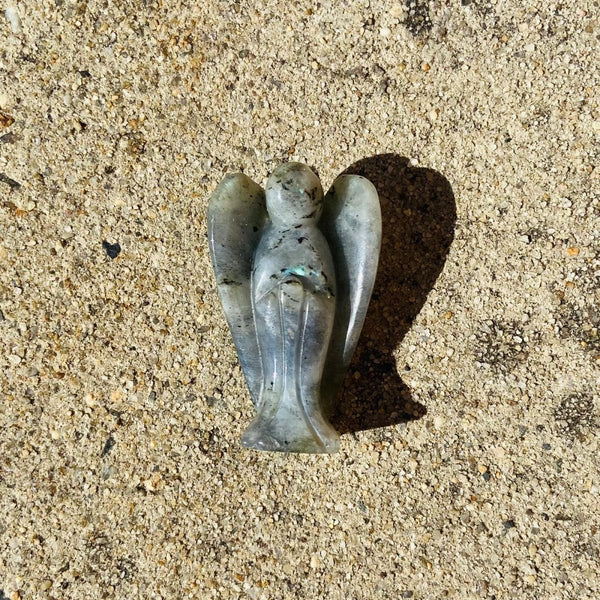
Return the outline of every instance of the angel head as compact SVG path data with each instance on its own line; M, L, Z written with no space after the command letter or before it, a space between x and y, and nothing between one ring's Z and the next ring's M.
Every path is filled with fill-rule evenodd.
M319 179L309 167L300 163L289 162L281 165L270 175L266 187L266 205L271 220L278 225L288 226L303 225L317 222L321 216L323 201L323 191Z

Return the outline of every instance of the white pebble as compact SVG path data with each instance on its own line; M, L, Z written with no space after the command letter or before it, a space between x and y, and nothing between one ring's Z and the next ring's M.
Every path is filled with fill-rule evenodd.
M21 357L15 354L13 354L8 356L8 360L11 364L15 366L21 363Z
M21 23L19 15L17 9L15 5L9 4L5 11L5 15L10 24L13 33L18 34L22 32Z
M434 417L433 424L436 429L440 429L444 426L445 422L445 419L441 416L437 415L439 416Z

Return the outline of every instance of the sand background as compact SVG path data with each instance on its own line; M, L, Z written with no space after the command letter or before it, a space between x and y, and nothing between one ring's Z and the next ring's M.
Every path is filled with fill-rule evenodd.
M600 9L597 1L467 1L235 2L0 0L0 599L200 598L281 599L596 598L600 592L599 419L600 327ZM242 450L238 439L254 414L216 293L208 256L205 213L210 194L226 172L242 170L260 183L283 160L303 161L316 168L326 189L342 171L362 172L379 187L384 218L382 259L371 311L334 420L344 434L339 454L329 456L263 454Z

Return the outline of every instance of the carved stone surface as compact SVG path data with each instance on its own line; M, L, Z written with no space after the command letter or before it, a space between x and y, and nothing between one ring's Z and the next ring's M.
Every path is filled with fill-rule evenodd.
M276 169L267 181L266 192L244 174L227 175L214 192L208 210L209 243L220 297L257 414L241 439L245 447L261 450L316 453L335 452L339 446L339 436L327 419L328 410L340 386L358 340L375 280L381 239L381 215L376 189L367 179L354 175L344 175L337 178L325 197L318 177L304 164L285 163Z

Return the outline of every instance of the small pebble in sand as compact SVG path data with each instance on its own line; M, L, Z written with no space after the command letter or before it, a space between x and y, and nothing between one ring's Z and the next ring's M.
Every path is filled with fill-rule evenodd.
M110 244L108 241L104 240L102 243L102 246L106 253L111 259L115 259L119 254L121 252L121 248L119 243Z
M0 128L7 128L11 126L14 122L14 118L8 115L1 113L0 114Z
M16 6L10 3L5 10L5 15L10 25L11 29L14 34L18 34L22 32L21 22Z
M8 358L9 363L15 366L19 365L21 362L21 357L15 354L11 354L13 355L9 355Z

